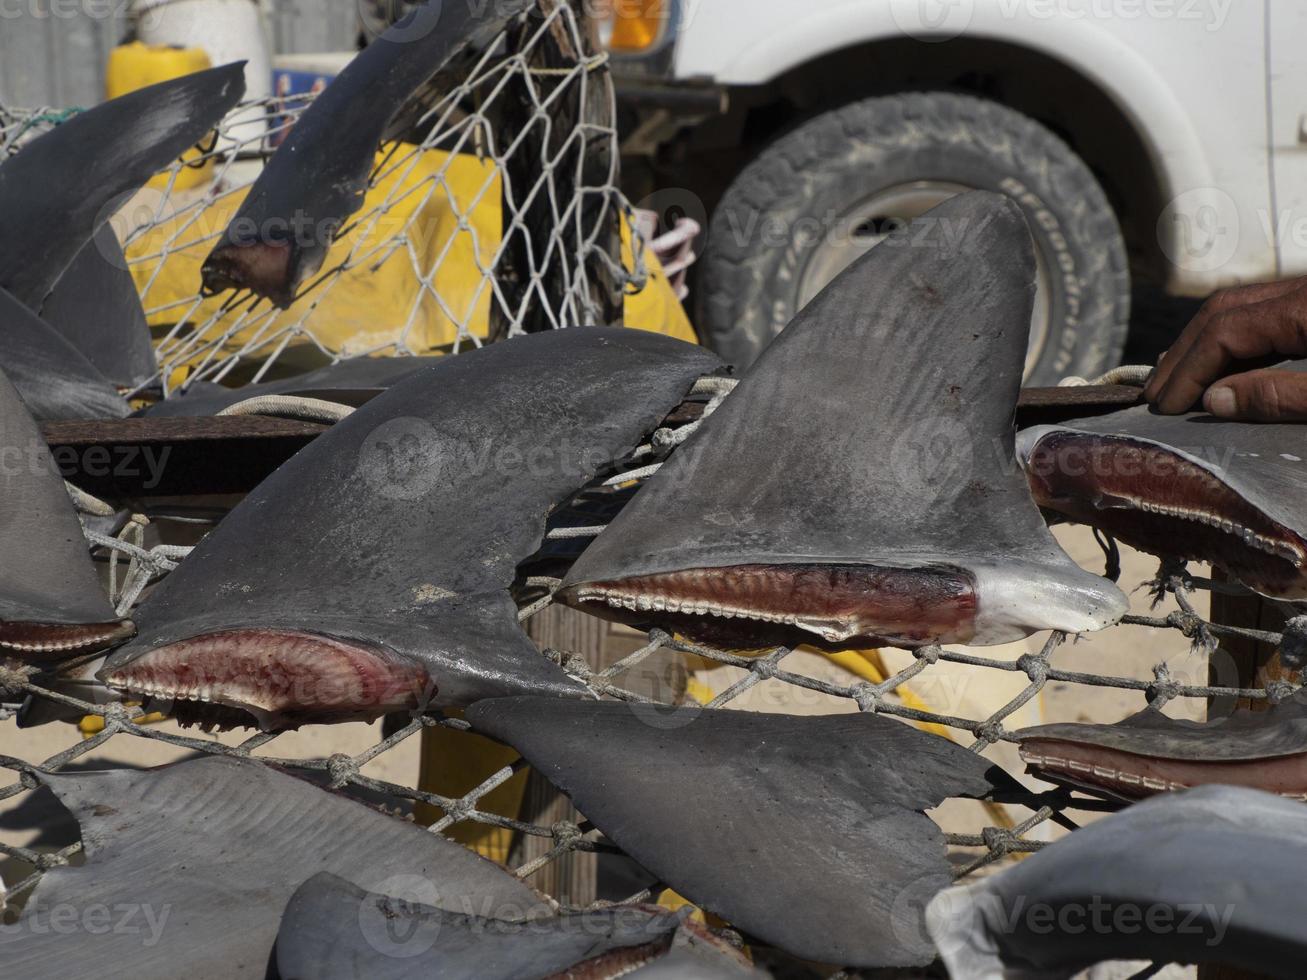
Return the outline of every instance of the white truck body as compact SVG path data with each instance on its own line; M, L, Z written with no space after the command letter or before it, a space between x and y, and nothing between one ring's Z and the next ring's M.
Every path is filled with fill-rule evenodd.
M963 36L1007 43L1054 58L1092 82L1120 108L1145 144L1164 185L1158 191L1167 205L1157 220L1158 244L1170 263L1166 286L1174 294L1203 295L1225 285L1307 273L1307 3L1240 0L753 0L665 0L680 5L668 14L674 78L707 79L724 86L759 86L828 53L866 43L908 37L944 44Z

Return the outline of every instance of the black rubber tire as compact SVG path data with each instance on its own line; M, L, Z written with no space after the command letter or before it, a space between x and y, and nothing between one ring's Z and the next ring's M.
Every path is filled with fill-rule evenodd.
M927 92L872 98L815 117L766 148L732 183L713 215L697 288L698 324L707 344L743 369L794 315L805 266L820 239L810 231L881 189L916 180L936 180L1007 193L1023 208L1052 280L1052 313L1045 342L1026 383L1051 385L1069 375L1092 377L1120 363L1129 321L1130 283L1125 247L1116 216L1091 171L1067 145L1036 121L995 102L951 93ZM757 229L797 229L767 236Z

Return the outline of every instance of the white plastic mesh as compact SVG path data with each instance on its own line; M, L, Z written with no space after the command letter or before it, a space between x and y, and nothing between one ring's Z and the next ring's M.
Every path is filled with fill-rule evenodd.
M306 350L320 363L373 354L410 355L477 346L493 333L597 322L605 274L619 287L644 281L639 255L622 266L607 237L624 203L616 184L617 134L610 124L575 123L567 133L538 138L564 116L563 102L581 105L597 97L612 102L601 58L575 57L570 65L540 67L539 47L585 52L584 34L569 6L548 4L546 18L513 49L493 48L477 61L463 82L434 101L418 124L419 142L394 144L379 157L368 202L352 220L303 299L288 311L175 288L169 263L203 259L272 146L311 101L308 95L244 105L222 128L212 149L188 164L212 169L202 186L188 189L180 163L115 217L158 337L159 383L165 393L195 381L260 380L289 355L302 369ZM783 685L822 701L822 710L875 711L934 726L986 755L1015 738L1005 723L1052 684L1125 691L1164 704L1173 699L1227 696L1280 699L1290 692L1280 681L1250 690L1177 680L1167 662L1155 663L1152 679L1067 669L1075 649L1056 633L1034 651L1015 659L930 647L912 652L905 667L879 681L789 668L797 652L779 647L756 657L690 643L656 630L633 652L613 664L600 665L573 651L544 651L605 698L649 702L636 678L656 662L683 661L688 673L714 663L734 670L708 701L713 707L742 707L760 685ZM192 751L249 756L328 774L334 787L354 786L441 808L434 833L471 820L549 842L544 852L518 866L525 878L574 852L613 850L588 823L533 824L477 805L523 765L507 766L458 799L418 788L416 771L407 779L381 779L362 771L425 728L463 724L436 714L415 716L401 729L354 754L321 756L302 738L299 751L274 756L281 733L218 739L144 723L139 706L91 703L57 691L35 669L10 666L0 671L1 715L14 712L25 698L46 699L103 721L103 730L85 739L67 726L65 748L39 762L0 755L17 780L0 789L0 802L34 790L31 770L57 771L112 741L145 739ZM136 517L114 537L87 531L99 557L110 564L113 599L124 615L139 602L145 589L185 560L187 546L148 544L151 524L204 524L212 519L176 514ZM1051 789L1013 802L1015 816L950 835L960 876L1044 844L1043 824L1060 811L1094 809L1096 805ZM1192 605L1194 590L1212 587L1173 565L1163 565L1155 586L1177 606L1166 616L1130 616L1118 630L1180 631L1201 651L1215 654L1223 638L1238 636L1279 643L1279 636L1211 624ZM942 673L948 664L1025 678L1008 700L982 713L930 709L904 695ZM404 286L402 316L381 331L339 333L332 327L359 281L387 270ZM45 871L74 859L81 845L50 851L0 842L0 851L29 869L8 887L8 901L19 903ZM0 159L64 117L64 113L0 111ZM615 482L643 479L692 427L660 431ZM535 578L522 602L522 620L544 614L559 582ZM506 101L524 95L528 124L507 139L496 121ZM503 272L515 247L527 256L516 289L505 288ZM611 160L602 180L588 185L580 160ZM553 539L594 535L599 527L554 531ZM700 394L714 401L726 392L706 386ZM543 220L553 233L542 236L531 225ZM628 900L647 900L657 889L646 889Z
M379 151L365 204L342 228L320 272L301 288L300 299L284 312L247 294L202 295L198 272L267 158L313 99L311 93L246 103L231 113L212 141L157 177L110 219L127 253L156 341L160 376L141 388L159 385L165 395L196 381L249 382L359 356L428 354L479 345L488 337L613 320L602 299L644 285L643 247L630 248L623 263L617 230L631 215L617 185L619 156L613 93L604 55L591 55L584 22L567 3L542 0L537 17L515 21L454 83L427 86L423 113ZM0 112L0 155L16 152L26 140L64 119L71 111Z

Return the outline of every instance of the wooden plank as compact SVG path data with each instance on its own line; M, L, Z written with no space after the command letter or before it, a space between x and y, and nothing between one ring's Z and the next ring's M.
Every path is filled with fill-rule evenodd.
M321 424L254 416L202 418L140 418L106 421L69 421L44 423L43 431L55 462L64 477L96 496L111 498L246 493L328 427Z
M1142 388L1131 386L1110 385L1026 388L1020 394L1017 411L1018 426L1025 427L1041 424L1054 424L1077 418L1106 414L1143 403Z
M1223 656L1218 652L1209 668L1209 682L1215 686L1236 686L1244 688L1261 688L1276 680L1296 682L1298 675L1282 667L1278 649L1271 645L1240 637L1223 637L1220 646ZM1273 632L1282 632L1286 617L1276 606L1256 595L1228 595L1212 592L1210 618L1213 623ZM1238 706L1257 711L1266 710L1269 706L1266 701L1241 699ZM1218 570L1213 570L1213 579L1219 581L1228 581L1228 577Z
M238 493L248 492L282 463L328 428L322 424L256 416L224 416L195 418L148 418L47 422L42 430L65 477L95 495L110 498ZM1033 388L1022 391L1016 416L1019 425L1050 424L1073 418L1107 413L1140 402L1140 389L1117 386L1088 386L1069 388ZM696 417L701 405L689 403L668 416L670 421L681 422Z
M1209 666L1209 683L1215 686L1263 687L1273 680L1297 681L1298 675L1283 668L1278 651L1274 646L1239 637L1225 637ZM1285 621L1283 613L1269 602L1257 595L1228 595L1212 592L1210 621L1217 624L1277 632L1282 631ZM1198 980L1270 980L1261 974L1217 963L1198 965ZM1241 699L1237 706L1257 711L1268 710L1267 702ZM1209 704L1209 714L1223 713L1230 707L1224 704L1213 711L1214 698ZM1213 579L1224 582L1229 580L1223 573L1213 569Z

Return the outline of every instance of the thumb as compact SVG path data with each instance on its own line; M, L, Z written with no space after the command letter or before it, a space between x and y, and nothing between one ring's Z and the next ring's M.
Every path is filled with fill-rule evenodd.
M1270 369L1263 369L1226 377L1211 386L1203 396L1203 406L1211 414L1226 419L1252 421L1296 421L1307 420L1307 373Z

